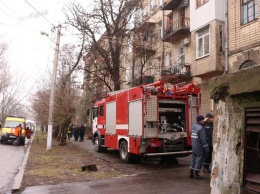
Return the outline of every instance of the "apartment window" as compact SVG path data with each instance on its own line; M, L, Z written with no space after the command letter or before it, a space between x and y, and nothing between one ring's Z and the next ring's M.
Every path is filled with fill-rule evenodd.
M166 54L167 64L168 67L172 65L172 52L170 52Z
M258 0L242 0L241 6L242 11L242 15L241 19L242 19L241 23L244 24L246 24L258 18Z
M250 60L245 61L242 65L241 64L240 70L249 68L257 65L254 61Z
M196 6L199 7L206 3L207 2L209 1L207 0L196 0Z
M157 0L157 5L160 5L158 6L163 5L163 0Z
M206 27L201 30L197 32L197 48L196 50L197 58L199 58L209 55L209 50L210 52L209 45L210 42L209 37L209 26Z
M128 54L132 52L132 37L130 37L127 41L127 52Z
M129 65L126 69L126 82L130 82L131 78L131 68Z

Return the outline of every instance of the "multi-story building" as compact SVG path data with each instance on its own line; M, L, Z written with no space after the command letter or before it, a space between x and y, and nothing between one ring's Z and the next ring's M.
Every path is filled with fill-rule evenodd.
M209 99L208 80L213 77L218 76L224 73L225 66L224 59L225 54L224 41L225 20L224 5L224 0L198 0L194 1L184 0L144 0L142 9L137 10L134 30L139 29L141 33L137 36L133 37L132 46L131 50L128 44L127 54L124 61L127 71L126 75L128 82L141 76L153 76L155 80L161 77L170 76L174 78L175 82L197 82L200 86L202 90L201 108L199 113L204 114L213 110L213 101ZM146 61L141 59L145 57ZM142 71L139 67L143 67Z

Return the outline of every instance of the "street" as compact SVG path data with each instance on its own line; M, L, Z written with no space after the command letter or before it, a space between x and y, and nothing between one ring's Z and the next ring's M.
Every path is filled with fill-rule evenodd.
M19 171L19 166L21 165L23 157L24 157L26 149L24 146L14 146L11 144L0 144L0 151L1 155L0 162L1 166L0 181L0 193L11 193L12 186L15 176Z
M141 161L141 163L135 164L127 164L123 163L120 160L118 152L113 150L103 153L98 153L94 151L94 148L90 140L86 140L83 142L75 142L74 140L70 140L70 142L78 146L79 148L91 153L99 159L105 160L118 165L122 166L122 169L126 169L126 173L122 176L117 178L98 180L78 183L64 183L56 185L47 185L26 187L22 194L45 193L85 193L99 194L107 193L105 194L120 193L128 194L135 193L147 193L151 194L156 193L165 193L190 194L188 193L197 194L210 194L210 175L201 173L205 177L202 180L188 179L190 156L188 157L178 159L178 164L159 164L159 160L145 161ZM126 165L131 167L131 171L127 170Z

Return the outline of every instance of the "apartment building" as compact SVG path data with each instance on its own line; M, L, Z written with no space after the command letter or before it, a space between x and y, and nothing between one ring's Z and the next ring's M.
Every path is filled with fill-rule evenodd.
M126 72L126 78L129 82L133 82L137 83L136 79L140 81L140 78L148 77L153 79L147 80L143 79L143 83L149 83L146 81L155 81L160 78L172 76L173 80L165 79L166 82L189 82L193 79L190 72L191 56L188 52L190 43L189 12L189 0L169 1L165 2L162 0L144 0L141 8L135 13L134 27L132 31L132 45L128 45L125 53L123 62L128 72Z
M198 0L194 1L184 0L143 0L143 6L136 13L134 29L140 29L141 33L136 37L132 36L132 45L127 47L127 52L123 60L126 71L125 78L130 82L141 76L152 76L154 80L161 78L173 83L173 80L165 79L165 77L171 76L175 82L197 82L200 86L202 90L201 96L202 96L200 113L205 114L210 111L213 111L213 101L209 99L208 80L211 78L223 74L225 69L224 57L225 52L224 43L225 18L224 7L224 0ZM146 61L140 62L145 55ZM140 71L140 67L144 68ZM127 85L122 87L128 87Z

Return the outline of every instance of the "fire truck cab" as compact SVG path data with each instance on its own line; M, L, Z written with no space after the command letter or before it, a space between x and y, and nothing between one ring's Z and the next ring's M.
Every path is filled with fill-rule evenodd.
M94 106L92 126L93 133L92 140L96 151L100 152L104 151L108 148L119 150L120 158L125 162L130 162L141 157L146 157L172 155L176 157L186 156L190 154L191 144L190 131L191 127L196 121L195 119L199 109L199 98L200 90L198 86L194 84L180 84L168 85L163 81L159 81L154 83L108 93L106 97L100 101L96 102Z

